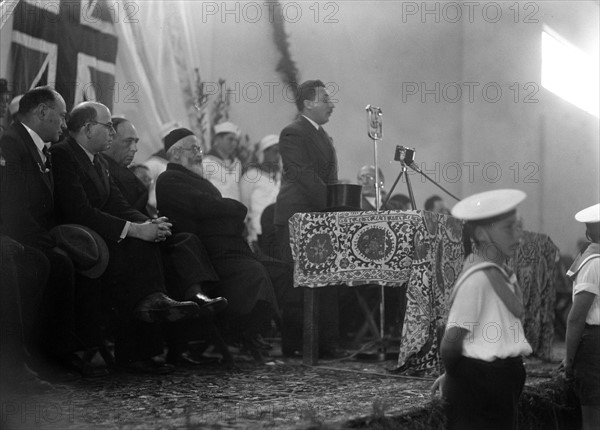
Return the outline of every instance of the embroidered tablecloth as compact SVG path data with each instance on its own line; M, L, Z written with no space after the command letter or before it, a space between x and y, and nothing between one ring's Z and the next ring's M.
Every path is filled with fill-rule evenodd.
M463 257L461 222L453 217L425 211L385 211L381 212L353 212L297 213L290 220L290 240L294 262L294 285L312 288L343 284L351 286L369 284L397 287L407 283L407 304L398 363L398 371L403 372L435 373L439 371L438 345L445 323L448 296L461 269Z
M522 319L525 335L533 350L533 354L539 358L546 360L552 360L552 347L554 336L554 323L556 298L555 275L554 271L559 257L559 250L549 237L544 234L525 231L516 255L516 268L514 260L509 261L509 265L513 268L523 292L523 297L525 312Z

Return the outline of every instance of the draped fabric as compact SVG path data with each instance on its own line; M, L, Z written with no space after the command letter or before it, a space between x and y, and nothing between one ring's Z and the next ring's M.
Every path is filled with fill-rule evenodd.
M331 285L345 284L350 286L370 284L398 287L408 282L406 315L404 322L397 371L433 373L439 370L439 360L438 347L447 312L446 304L455 280L461 269L463 257L461 223L455 218L423 211L385 211L380 213L370 212L299 213L290 218L290 238L294 260L294 285L315 288Z
M68 108L84 100L98 100L112 109L115 68L118 40L114 34L113 19L115 11L106 1L67 0L59 2L22 1L16 4L11 12L14 13L10 53L12 85L11 90L18 95L36 86L47 84L53 85L64 98Z
M554 337L554 325L556 294L556 289L554 283L555 275L554 271L559 257L559 249L547 235L533 232L525 231L515 259L511 260L509 264L516 274L523 293L525 312L522 320L526 337L532 347L534 355L541 359L548 360L552 359L552 345Z

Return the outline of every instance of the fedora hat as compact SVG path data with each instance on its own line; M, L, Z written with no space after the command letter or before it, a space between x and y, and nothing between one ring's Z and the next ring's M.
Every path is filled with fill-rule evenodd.
M72 261L77 272L89 278L94 279L99 277L103 274L107 267L109 259L109 253L107 245L101 236L93 230L85 226L76 224L63 224L53 228L50 232L55 239L59 248L66 252Z

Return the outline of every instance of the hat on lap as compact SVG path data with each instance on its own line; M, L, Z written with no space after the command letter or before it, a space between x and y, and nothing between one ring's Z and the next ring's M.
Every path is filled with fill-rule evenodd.
M66 252L66 253L72 261L77 272L89 278L94 279L99 277L103 274L107 267L109 259L109 253L107 245L101 236L93 230L85 226L76 224L65 224L54 227L50 233L55 239L59 248Z

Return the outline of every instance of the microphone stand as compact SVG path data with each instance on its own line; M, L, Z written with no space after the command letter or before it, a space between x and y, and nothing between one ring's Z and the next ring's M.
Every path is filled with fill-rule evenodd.
M379 175L378 150L377 144L382 138L382 112L381 108L370 105L366 105L367 117L367 122L368 136L372 139L373 143L374 158L375 168L376 212L382 211L381 198L381 187ZM385 360L385 356L387 350L385 342L385 287L380 285L380 304L379 302L380 318L379 343L380 343L379 354L380 359Z

